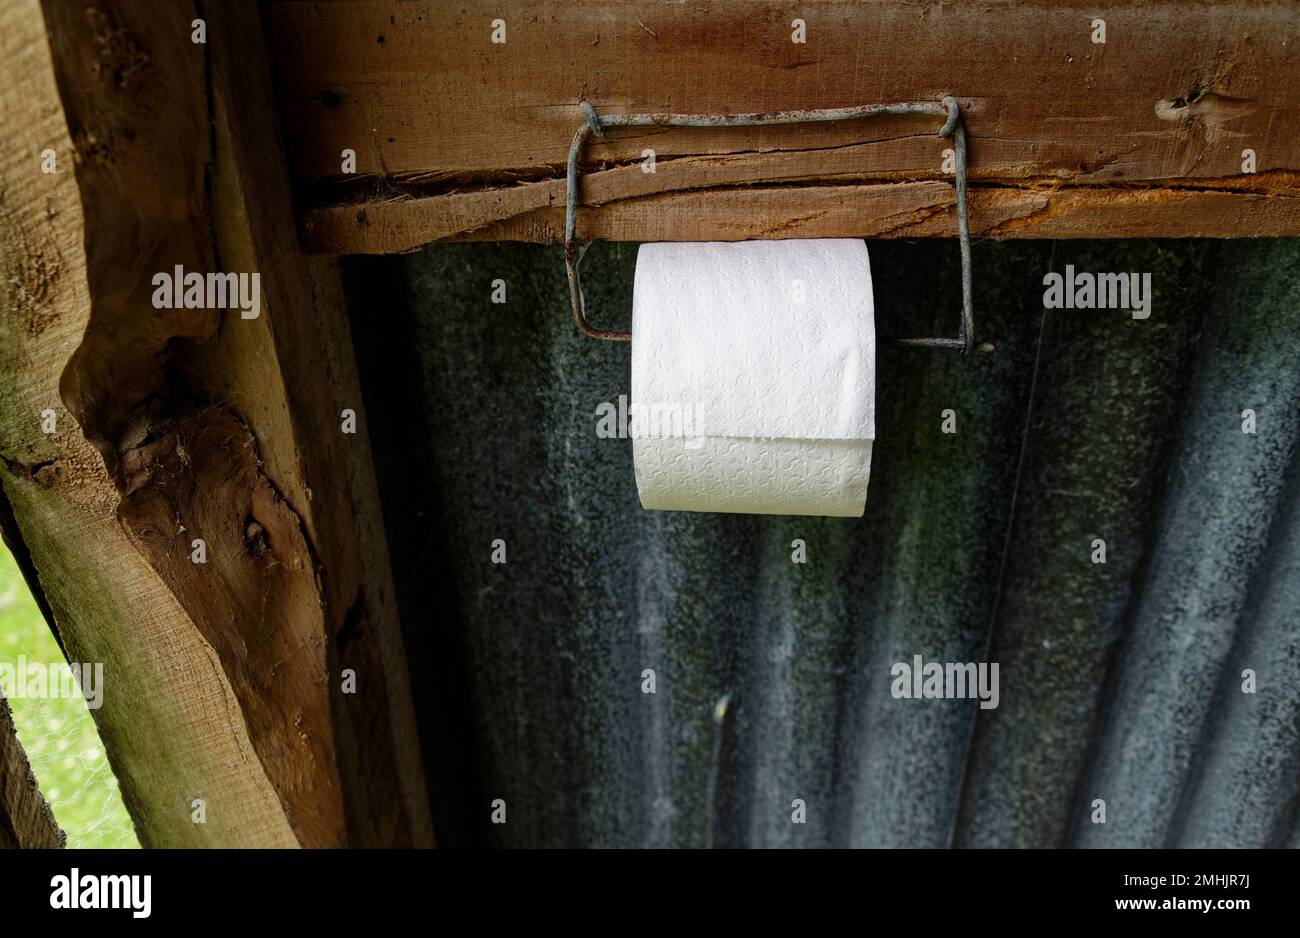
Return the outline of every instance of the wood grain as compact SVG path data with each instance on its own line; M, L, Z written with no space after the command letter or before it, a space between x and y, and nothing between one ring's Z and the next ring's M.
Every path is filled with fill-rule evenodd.
M190 615L230 681L256 752L301 844L330 847L347 841L330 714L324 626L315 598L314 563L294 513L262 473L255 439L228 403L210 407L168 365L170 347L213 338L227 312L217 309L154 309L152 279L158 271L218 269L209 220L206 167L213 156L205 48L185 41L197 10L187 2L156 6L127 0L85 8L52 0L44 8L62 104L77 155L76 174L83 207L90 314L85 336L65 367L60 391L87 439L97 447L120 494L116 515L134 545ZM192 563L189 546L195 536L207 541L207 562Z
M346 321L332 264L302 257L297 245L256 4L242 0L206 9L208 43L190 42L194 5L108 0L89 6L51 1L21 9L24 67L38 76L4 101L6 126L39 117L62 160L62 174L42 178L33 139L5 165L3 209L14 230L4 241L14 351L4 362L7 381L24 392L7 401L15 431L4 440L5 484L17 529L70 656L105 663L106 699L96 718L145 845L313 846L425 845L432 835L384 541ZM238 310L154 309L152 276L180 264L186 271L258 272L262 281L261 315L245 321ZM42 407L54 407L63 423L54 441L39 432ZM345 437L339 426L342 408L355 409L364 432ZM357 694L340 693L344 668L357 672ZM190 820L195 796L207 802L207 823ZM191 562L193 538L206 541L206 563Z
M297 846L298 840L252 743L233 688L194 620L135 547L115 516L120 493L101 453L79 427L59 388L63 372L91 331L85 222L74 166L77 155L57 85L43 10L38 0L25 0L0 6L0 105L9 144L0 151L0 471L19 556L25 557L69 660L104 663L104 707L92 712L141 841L145 846ZM190 815L195 797L208 802L207 824L194 824ZM59 171L48 175L40 170L43 150L55 152ZM55 433L42 432L42 414L49 410L57 420ZM143 376L137 388L153 387Z
M0 694L0 849L41 849L60 848L66 845L66 836L56 823L52 811L42 795L25 754L17 737L8 702Z
M665 0L530 0L507 7L485 0L457 3L276 0L265 15L306 247L324 253L396 251L484 230L555 241L554 208L563 205L563 169L583 98L604 114L655 111L723 113L959 97L970 133L975 230L994 237L1062 237L1298 234L1295 174L1300 168L1300 115L1291 78L1300 62L1300 21L1289 2L1122 2L929 3L916 0L787 3L776 0L682 4ZM586 224L605 238L648 239L666 228L678 239L714 238L716 226L692 227L692 216L730 189L778 183L797 192L795 220L733 216L742 237L946 235L954 230L950 211L916 230L870 214L877 204L925 217L943 191L919 182L951 187L941 168L943 142L927 117L884 117L841 124L719 129L653 127L616 130L584 152ZM340 174L340 151L356 151L357 177ZM1242 149L1254 149L1261 178L1242 173ZM807 43L791 43L791 20L798 15L807 23ZM506 20L506 43L491 43L492 20ZM1091 42L1093 18L1106 20L1106 43ZM640 171L645 148L657 152L656 173ZM669 207L687 216L673 223L654 220ZM691 201L657 202L656 197L686 193ZM730 211L750 203L733 195Z
M264 311L259 320L234 322L213 342L191 346L189 380L237 407L256 435L272 481L294 511L314 563L319 595L302 606L323 616L330 702L350 843L357 846L433 846L433 830L377 486L337 263L329 259L304 257L298 245L285 157L279 134L268 59L255 0L230 0L206 11L211 29L211 82L217 139L212 212L218 254L225 269L262 271ZM343 668L356 673L357 693L341 694ZM359 433L342 433L343 410L356 412Z

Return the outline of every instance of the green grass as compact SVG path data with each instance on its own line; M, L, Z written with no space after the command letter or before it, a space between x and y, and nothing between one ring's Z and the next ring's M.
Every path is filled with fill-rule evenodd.
M17 732L39 784L67 838L68 847L101 848L131 848L139 845L85 699L39 699L8 697ZM0 544L0 661L17 668L19 658L51 665L65 660L11 555Z

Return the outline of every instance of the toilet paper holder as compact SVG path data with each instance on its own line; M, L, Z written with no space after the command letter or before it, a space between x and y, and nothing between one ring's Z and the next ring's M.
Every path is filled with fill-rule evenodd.
M993 350L990 343L976 343L972 299L971 255L968 214L966 139L959 104L953 96L946 96L939 102L908 102L840 108L723 115L699 115L651 113L599 116L585 100L578 103L585 119L573 137L568 158L565 234L565 256L573 314L580 331L593 338L616 341L631 341L631 333L593 328L587 319L578 269L579 257L576 236L576 215L579 172L578 159L589 135L603 140L605 128L647 126L716 127L839 121L882 115L913 114L943 115L946 119L938 134L954 140L957 221L961 261L962 309L957 337L894 338L895 345L952 348L965 352Z

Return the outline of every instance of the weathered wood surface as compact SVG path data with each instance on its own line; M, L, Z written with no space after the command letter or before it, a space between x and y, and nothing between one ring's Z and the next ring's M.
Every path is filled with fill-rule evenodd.
M17 531L71 660L105 662L105 702L95 716L144 845L304 846L429 844L432 836L350 342L331 265L298 253L255 5L241 2L207 9L207 44L191 43L192 4L120 0L88 6L51 1L8 4L4 11L4 123L11 132L0 189L4 234L3 480ZM178 264L191 271L258 271L262 280L261 317L247 321L235 310L154 309L151 277ZM337 415L344 406L358 411L363 433L343 437ZM358 694L338 694L343 668L356 670ZM57 152L59 173L41 174L41 151ZM41 432L41 413L49 407L59 419L57 434ZM207 563L191 562L192 539L206 541ZM206 823L192 822L193 799L206 802Z
M682 4L668 0L528 0L522 3L275 0L265 15L306 247L324 253L401 251L439 238L503 238L554 242L562 237L565 163L583 99L608 114L654 111L713 114L959 97L970 137L974 233L992 237L1256 236L1300 234L1300 118L1293 78L1300 63L1300 17L1289 0L1234 4L1215 0L986 3L902 0L862 3L766 0ZM616 239L951 235L953 191L932 117L884 117L839 124L717 129L655 127L615 130L587 147L580 230L584 236ZM355 150L357 176L341 175L340 152ZM790 42L795 17L806 21L806 44ZM642 151L656 151L656 173L641 172ZM1256 174L1242 173L1244 149L1256 152ZM490 41L497 18L506 21L506 43ZM1097 17L1106 21L1106 43L1091 41Z
M60 101L41 3L29 0L0 7L0 107L6 131L0 174L0 287L4 313L0 318L0 450L3 486L43 596L52 611L62 645L71 661L105 663L105 703L96 714L99 730L142 843L187 846L293 845L297 843L274 791L249 742L248 732L228 680L192 619L132 544L114 514L120 496L98 450L83 435L60 395L60 378L86 333L91 315L81 201L73 165L75 152ZM191 823L190 801L202 797L213 806L205 826ZM58 173L41 173L41 153L49 148L58 156ZM53 410L57 432L42 433L42 413Z
M0 849L56 848L65 846L66 837L57 825L52 812L41 792L16 734L8 702L0 694Z
M223 269L262 271L263 313L251 329L226 328L214 343L194 347L195 380L243 413L257 437L270 479L298 517L316 574L326 640L328 680L350 842L362 846L425 846L433 844L433 831L379 498L341 283L334 260L305 257L299 248L266 48L255 1L235 0L205 9L210 30L212 104L218 132L212 200L214 230ZM339 674L345 668L357 673L357 694L342 694ZM355 411L359 431L342 433L342 411Z

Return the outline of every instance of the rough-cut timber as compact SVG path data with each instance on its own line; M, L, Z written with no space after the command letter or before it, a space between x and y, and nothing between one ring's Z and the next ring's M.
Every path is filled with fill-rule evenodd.
M207 43L190 42L194 5L121 0L86 5L51 2L7 7L5 125L22 131L3 165L5 344L4 480L16 531L71 659L105 662L106 696L96 718L144 845L307 846L428 844L432 837L382 537L365 436L339 433L339 410L361 410L334 270L297 250L256 6L242 1L206 10ZM260 317L242 320L239 310L154 309L152 276L180 265L187 271L259 272L262 285ZM41 151L57 152L60 173L41 175ZM356 671L357 694L339 694L343 669ZM58 417L58 434L42 433L43 409ZM206 802L206 823L192 822L195 798ZM192 559L195 538L205 541L206 563Z
M16 734L8 703L0 693L0 849L56 848L65 846L66 838L64 832L57 826L51 810L41 792Z
M16 523L15 555L29 558L31 572L53 615L61 644L71 661L105 663L105 705L94 715L143 845L291 846L297 842L252 746L230 684L192 618L135 549L114 515L119 496L99 451L85 437L60 397L60 376L87 334L90 316L82 204L74 171L75 153L59 96L43 12L35 0L0 7L0 108L8 136L0 157L0 428L1 480ZM191 799L204 798L212 807L203 826L191 822ZM41 173L41 156L54 150L59 172ZM42 432L42 414L52 410L57 432ZM104 34L107 58L115 33Z
M436 239L482 237L554 242L562 239L565 161L583 98L602 112L735 113L959 97L971 141L973 232L991 237L1255 236L1300 234L1300 118L1289 80L1300 65L1300 19L1289 0L1254 2L1128 0L989 2L724 0L686 4L668 0L526 0L520 3L278 0L267 7L268 32L307 249L325 253L402 251ZM617 130L585 149L582 235L625 240L857 236L936 236L954 233L952 184L942 171L944 142L930 117L884 117L840 124L718 129L653 127ZM342 150L355 150L357 176L341 174ZM1254 150L1257 173L1243 173L1243 150ZM645 149L656 152L656 172L641 172ZM791 42L795 18L805 23L806 43ZM491 41L496 19L505 20L505 43ZM1105 21L1105 43L1093 42L1097 18Z
M376 482L339 275L334 260L303 257L299 248L265 45L255 1L224 2L206 12L210 30L212 104L218 134L211 206L221 269L262 271L263 313L251 329L225 328L214 343L195 347L193 380L241 410L258 439L270 479L297 516L317 572L338 760L343 780L350 843L362 846L430 846L433 832ZM356 694L341 694L343 668L356 672ZM342 433L343 411L355 411L360 432ZM231 326L250 324L232 317Z

